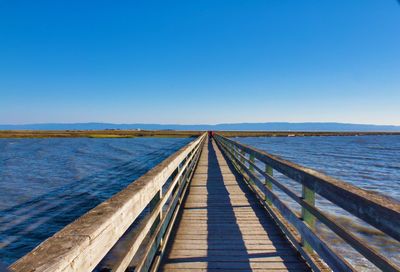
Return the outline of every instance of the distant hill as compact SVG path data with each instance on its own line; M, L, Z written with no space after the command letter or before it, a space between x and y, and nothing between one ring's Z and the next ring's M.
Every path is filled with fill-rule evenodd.
M275 122L270 122L266 123L227 123L212 125L203 124L195 125L161 124L123 124L101 123L52 123L34 124L12 125L0 125L0 130L93 130L116 129L126 130L127 129L158 130L216 130L251 131L338 131L342 132L347 131L354 131L367 132L371 131L394 132L400 132L400 126L382 125L357 124L339 123L315 123L311 122L301 123Z

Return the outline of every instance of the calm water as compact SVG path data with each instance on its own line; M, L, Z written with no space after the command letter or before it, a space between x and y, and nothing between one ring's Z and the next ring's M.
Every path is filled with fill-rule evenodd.
M310 137L234 138L233 139L305 166L309 167L367 190L378 192L391 197L397 201L400 201L400 136L360 136L356 137ZM317 206L323 210L328 212L347 228L396 262L400 265L400 243L396 242L375 229L367 227L365 223L353 217L348 213L322 198L317 198ZM373 270L371 265L360 256L345 246L341 240L327 230L321 225L316 226L324 234L324 238L332 245L348 256L350 261L362 270ZM279 180L288 185L300 194L301 188L298 184L281 175L274 173ZM299 212L299 206L292 201L276 188L274 188L277 192L293 210Z
M181 139L163 138L101 139L74 138L68 139L55 139L0 139L0 261L8 265L31 250L41 242L81 215L116 193L160 162L192 140L188 138Z

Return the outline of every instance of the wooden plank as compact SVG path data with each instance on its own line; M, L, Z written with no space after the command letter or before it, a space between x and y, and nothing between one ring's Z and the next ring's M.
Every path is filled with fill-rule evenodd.
M198 234L194 238L192 234L179 234L179 232L176 236L176 239L183 239L194 240L199 239L204 240L208 240L208 238L215 240L238 240L238 235L226 235L222 238L221 235L206 234ZM282 236L279 234L272 234L274 235L268 234L259 235L257 234L249 234L245 235L241 235L240 238L243 240L253 239L257 239L261 240L264 239L275 239Z
M211 246L216 245L220 245L224 246L229 245L242 245L244 244L245 246L250 245L277 245L288 244L287 240L282 238L282 240L280 241L272 241L268 239L262 240L258 240L254 239L254 240L247 239L242 242L243 241L230 240L226 240L222 239L218 240L192 240L189 242L193 245L206 245ZM191 239L178 240L180 239L175 239L173 245L186 244Z
M223 251L227 248L227 244L223 243L219 244L218 243L214 244L206 244L204 245L194 244L190 242L185 242L187 243L179 243L175 244L170 248L173 250L193 250L191 249L197 250L201 250L201 249L210 251L212 250L216 250ZM234 244L228 244L230 249L233 250L241 250L245 251L250 250L254 250L258 249L260 250L264 250L271 249L269 250L283 249L288 247L290 245L287 243L280 244L260 245L245 245L236 243Z
M203 258L203 261L192 261L192 262L184 260L180 262L168 263L164 264L163 269L180 268L197 268L218 269L231 270L242 269L246 269L251 271L253 269L266 269L274 271L276 269L302 269L306 270L305 264L298 262L293 262L289 263L281 261L275 262L247 262L249 261L241 262L211 262L206 259L208 258Z
M221 269L202 268L169 268L162 270L168 272L174 271L173 272L177 271L190 272L205 272L203 271L212 272L221 272ZM288 271L286 268L281 268L283 269L275 269L273 270L277 272ZM292 269L294 268L290 269L291 272L303 271L305 270L301 268L299 269ZM233 269L229 271L248 271L248 269ZM265 271L265 269L261 269L253 268L252 271Z
M168 259L177 256L190 256L194 257L209 256L245 256L250 257L253 255L270 254L274 254L278 256L285 256L294 254L293 250L287 247L286 249L268 249L246 250L246 253L242 250L235 250L227 248L226 250L220 251L222 250L211 251L204 249L183 250L177 249L169 253L169 257L164 259L165 264Z
M206 272L204 271L211 272L221 272L221 269L214 269L208 268L204 269L198 268L176 268L168 269L169 268L165 269L162 271L169 272L177 272L175 271L181 272L179 271L186 272ZM284 268L280 269L274 269L273 271L277 272L281 272L288 271L288 269ZM303 268L297 269L292 269L294 268L290 269L291 272L304 271L304 269ZM229 271L248 271L248 269L242 269L238 268L236 269L232 269ZM261 269L253 268L252 271L266 271L265 269Z
M293 262L298 263L298 256L294 254L278 256L275 256L275 254L271 254L265 253L267 254L254 254L249 256L248 254L244 255L230 256L232 255L226 256L210 256L204 255L197 258L207 258L207 262L249 262L247 261L254 262ZM175 262L179 262L181 258L185 258L189 259L188 256L181 255L183 256L175 256L166 260L167 262L171 263Z

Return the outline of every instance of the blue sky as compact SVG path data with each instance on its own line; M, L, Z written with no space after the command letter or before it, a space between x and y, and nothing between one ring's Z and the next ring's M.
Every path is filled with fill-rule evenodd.
M258 122L281 121L301 122L306 121L328 121L400 125L400 3L395 0L338 0L186 1L36 1L0 0L0 123L11 124L53 122L84 122L93 121L123 123L183 123Z

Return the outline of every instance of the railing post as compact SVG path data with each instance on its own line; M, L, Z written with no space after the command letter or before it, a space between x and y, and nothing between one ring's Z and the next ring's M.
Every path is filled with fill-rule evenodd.
M178 184L179 186L182 182L183 176L183 172L182 174L179 178L178 180ZM181 170L181 164L179 164L177 168L177 173L179 176L179 174ZM186 160L188 157L185 158L185 159Z
M162 187L156 194L150 202L150 207L149 205L150 210L150 214L151 213L160 201L162 197ZM153 234L160 222L162 217L162 209L161 209L158 216L153 225L151 228L150 233Z
M253 153L250 153L250 157L249 158L250 162L254 163L255 161L255 157ZM252 166L249 162L249 170L252 172L254 172L254 169L253 164Z
M239 159L240 155L239 157L240 150L236 145L235 148L235 153L234 153L236 158Z
M267 164L265 164L265 173L272 177L273 175L273 168ZM266 178L265 181L265 185L271 192L272 190L272 182ZM266 196L266 199L265 199L267 203L271 205L272 203L270 199Z
M241 149L240 152L242 156L240 159L240 160L244 165L245 161L244 157L245 155L245 151Z
M304 201L313 206L315 206L315 192L311 189L303 185L302 188L302 197ZM302 218L304 222L306 222L311 229L314 230L315 226L315 218L306 208L302 207ZM303 248L309 252L312 252L313 250L309 243L303 238L302 239Z
M235 158L237 156L236 153L237 152L236 147L233 143L232 145L232 149L233 155Z

